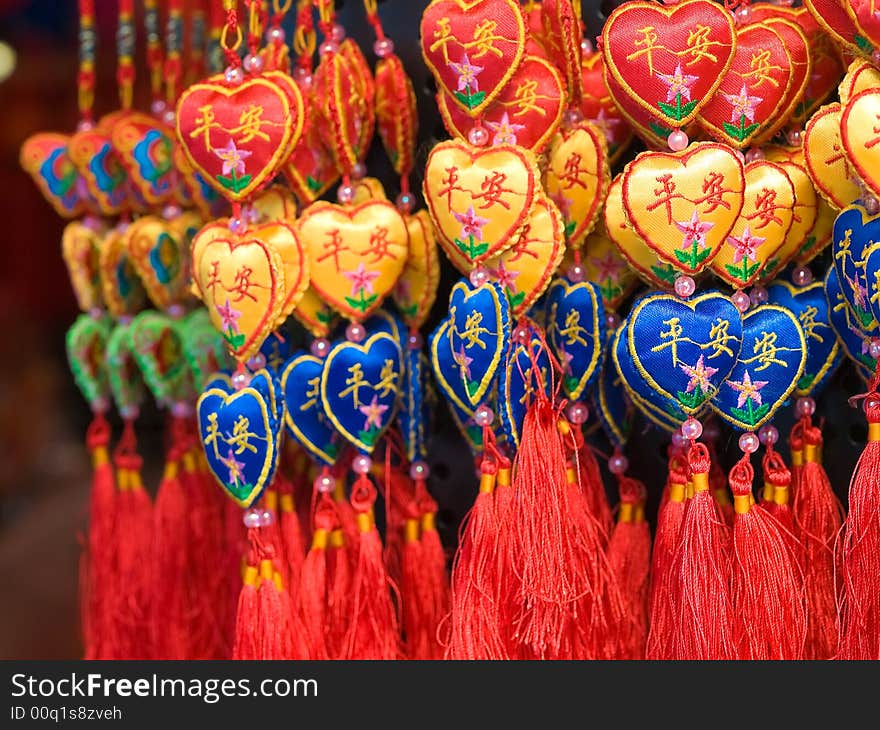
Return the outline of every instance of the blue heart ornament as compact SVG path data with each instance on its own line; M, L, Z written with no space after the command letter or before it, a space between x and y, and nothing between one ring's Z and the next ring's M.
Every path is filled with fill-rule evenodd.
M281 390L285 407L284 423L289 434L315 458L326 466L334 465L339 452L338 436L333 426L325 414L325 410L321 398L320 387L325 361L305 352L294 353L281 370Z
M860 375L866 380L872 376L876 368L876 361L870 356L868 347L870 336L859 328L857 319L847 302L841 288L836 269L832 266L828 272L824 283L829 315L829 321L846 356L854 362Z
M325 414L339 434L363 452L370 453L380 437L394 418L404 378L404 364L400 346L391 335L381 332L370 336L362 343L343 341L333 346L325 361L320 384L320 392Z
M551 361L545 345L534 326L529 326L529 341L511 343L506 356L499 383L498 398L502 426L510 442L519 447L524 419L529 406L541 393L549 397L552 386L553 374Z
M406 377L398 414L398 422L409 461L424 460L427 456L426 430L430 415L430 409L427 396L429 390L428 375L429 367L426 356L419 348L407 348L405 353L406 369Z
M273 334L266 338L261 346L259 351L265 359L265 366L277 376L280 376L280 372L291 356L291 346L289 338L283 339L273 333Z
M231 394L220 388L211 388L202 393L196 405L200 437L209 468L220 485L239 506L246 509L253 504L273 478L278 461L278 427L274 425L270 406L264 394L255 388L248 386Z
M647 295L637 302L627 320L627 344L629 355L642 380L659 395L677 404L686 413L695 415L714 395L736 363L742 342L742 319L740 313L727 295L713 291L685 300L670 294L658 293Z
M572 283L563 278L558 278L551 284L546 301L546 320L548 341L563 369L563 387L568 397L574 400L580 399L585 390L598 375L601 366L605 336L605 319L603 301L598 287L590 282Z
M743 342L740 355L732 371L710 403L711 408L726 421L743 430L754 431L771 419L777 410L784 404L802 376L807 356L807 348L802 327L793 313L779 305L765 304L748 311L743 317Z
M624 446L630 432L633 406L623 381L613 361L612 349L614 340L614 332L609 332L606 339L601 369L595 385L590 394L591 410L596 414L606 434L613 445L620 448Z
M839 280L841 293L858 321L859 328L864 331L873 331L878 325L870 303L871 290L865 264L868 251L876 242L880 242L880 216L872 218L862 206L854 204L840 211L834 223L832 238L832 261Z
M798 287L784 281L779 280L771 283L767 288L769 303L778 305L791 312L797 319L803 329L807 350L807 356L803 373L794 390L797 396L816 396L839 365L842 358L841 348L830 322L828 306L823 282L814 282L806 286Z

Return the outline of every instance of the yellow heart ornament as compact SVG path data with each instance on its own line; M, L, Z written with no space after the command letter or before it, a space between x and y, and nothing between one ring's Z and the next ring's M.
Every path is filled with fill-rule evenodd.
M103 306L99 263L102 237L102 231L75 219L65 226L62 236L62 253L79 307L84 313Z
M392 293L393 298L405 322L412 328L420 328L429 314L435 300L440 276L440 265L434 229L429 216L426 210L421 210L405 217L409 241L408 255L404 269Z
M661 259L683 273L694 274L708 267L726 240L742 210L746 176L740 158L730 147L716 143L699 142L678 153L642 152L624 169L622 185L622 205L636 232Z
M786 171L781 165L765 160L756 160L745 165L745 178L746 184L743 207L737 220L711 265L712 270L717 276L736 288L744 288L756 280L761 270L784 244L795 217L795 189Z
M103 301L109 313L115 318L135 315L146 304L147 296L143 284L138 277L130 259L124 237L127 225L119 225L107 231L100 245L99 265Z
M840 135L842 143L848 157L859 177L870 190L876 195L880 194L880 127L880 90L871 88L859 92L848 100L841 113Z
M842 209L861 196L861 191L856 180L857 174L845 150L841 135L841 106L838 102L821 107L811 118L805 126L803 137L803 145L807 169L817 191L835 208Z
M507 144L484 148L474 147L460 140L449 140L438 144L432 149L427 162L423 187L424 196L441 245L450 258L466 259L471 267L499 254L512 245L529 217L534 200L540 193L540 175L533 155L525 149Z
M297 223L297 232L306 247L312 286L317 293L338 312L349 319L360 321L380 306L386 295L391 292L404 268L408 254L409 238L405 221L394 205L386 201L372 200L353 206L342 206L325 202L314 203L303 212Z

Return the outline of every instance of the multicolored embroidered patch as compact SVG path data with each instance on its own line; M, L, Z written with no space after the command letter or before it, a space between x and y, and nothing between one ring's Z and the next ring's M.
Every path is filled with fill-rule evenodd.
M832 255L833 267L836 271L842 294L857 321L859 329L869 333L877 328L877 321L872 314L870 300L873 282L869 282L865 266L865 258L869 249L876 241L880 241L880 216L870 216L862 206L853 205L842 210L835 221L833 229Z
M154 118L138 112L130 112L114 123L111 136L114 147L132 183L146 202L152 205L161 205L173 196L178 182L178 177L173 162L173 152L174 142L173 131L161 124Z
M852 312L843 294L836 268L832 266L829 269L824 283L825 293L829 308L829 321L841 345L843 352L855 364L860 375L866 381L875 374L877 363L870 355L869 345L871 337L859 325L858 320Z
M69 364L76 384L85 399L92 408L108 407L111 393L105 354L110 333L110 326L108 320L101 318L97 319L85 314L80 314L68 330L66 336L66 350Z
M146 304L147 296L144 288L133 267L128 255L128 250L123 238L128 224L121 223L106 232L100 244L99 264L102 298L109 313L116 319L134 315Z
M22 145L19 158L22 168L30 175L45 198L53 207L59 215L65 218L73 218L89 211L89 195L87 187L70 158L68 152L69 136L53 133L41 133L30 136Z
M100 251L103 233L99 224L93 225L78 221L72 221L65 226L62 236L62 254L79 307L84 313L102 307L103 302L100 273Z
M129 327L131 347L145 382L156 400L162 406L169 407L178 402L191 400L196 395L184 351L181 334L178 323L162 313L148 310L137 315L132 321Z

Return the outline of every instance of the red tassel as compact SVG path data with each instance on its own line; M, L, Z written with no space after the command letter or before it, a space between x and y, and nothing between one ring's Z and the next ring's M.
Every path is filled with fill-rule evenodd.
M327 604L327 643L331 658L342 658L345 651L346 636L351 624L351 611L354 568L351 564L356 557L349 545L345 531L339 526L341 522L339 502L335 502L336 510L336 525L329 535Z
M671 658L687 660L730 659L736 656L735 640L732 631L732 606L730 594L730 561L726 553L727 527L719 518L716 504L709 485L710 456L705 444L693 443L688 452L688 464L694 492L686 507L674 560L673 588L681 616Z
M450 611L447 622L440 627L447 632L444 658L460 660L498 660L510 658L500 632L498 554L497 540L498 520L493 499L499 466L509 469L509 462L498 452L493 433L487 426L483 428L484 455L480 465L481 473L479 491L473 506L461 525L458 547L453 562L450 585Z
M304 627L309 659L316 660L329 659L327 643L327 552L328 538L336 519L334 504L328 493L322 491L318 497L318 502L314 510L312 537L311 546L304 559L298 594L298 611Z
M412 517L405 519L401 555L400 595L402 626L405 638L406 656L411 659L430 659L431 655L426 617L430 609L424 573L424 557L419 533L420 527L418 514L416 510Z
M449 611L449 574L447 568L446 555L436 525L437 503L429 496L424 480L416 479L416 499L421 514L420 523L420 540L422 551L422 562L424 579L426 590L426 602L423 612L423 620L428 650L426 659L443 659L443 649L439 641L438 632L440 623Z
M280 517L279 522L281 536L284 571L287 577L286 584L293 587L299 586L301 572L304 559L305 546L299 520L294 501L293 485L285 478L276 479L278 484Z
M840 637L837 658L845 660L880 660L880 500L877 495L880 482L880 396L876 389L876 382L872 382L871 391L863 401L868 423L868 440L856 466L849 488L849 510L838 547L843 582L840 621Z
M792 511L796 533L801 543L800 563L804 572L807 607L808 630L805 659L830 659L837 651L838 623L836 598L834 545L844 520L843 506L833 491L828 476L821 464L822 432L810 424L808 416L800 421L802 438L801 467L794 469L799 475L798 485L794 492Z
M614 517L606 493L598 462L592 448L583 439L577 453L578 477L585 496L590 513L598 521L600 528L600 536L604 548L607 544L614 527Z
M117 574L115 538L117 499L113 469L109 459L110 426L102 413L96 413L88 429L86 443L92 459L93 472L89 511L89 525L87 543L81 559L81 585L83 612L83 634L86 659L105 659L117 655L117 641L113 627L113 602L118 583Z
M352 489L351 504L355 512L359 534L356 568L351 587L352 599L349 630L347 634L343 659L383 659L387 660L400 658L398 619L391 599L390 584L384 564L382 543L373 518L373 508L377 492L366 474L359 474Z
M632 631L623 637L623 651L620 658L629 659L644 659L648 624L647 607L648 583L651 555L651 544L650 531L644 516L644 504L647 492L643 484L632 478L621 475L618 479L620 500L617 519L608 547L608 562L620 587L625 609L629 616Z
M710 486L720 517L729 528L733 526L734 516L734 509L728 489L726 476L717 457L717 452L714 441L707 439L707 446L709 451L711 463L709 477Z
M114 603L118 659L151 659L153 652L150 629L152 589L151 576L153 506L149 495L143 487L141 475L142 459L136 452L137 444L132 421L126 420L122 437L114 455L117 472L118 487L116 519L117 541L118 588Z
M734 628L738 659L773 660L792 660L802 658L806 635L806 615L803 592L803 580L796 557L777 520L770 512L754 505L752 494L753 470L747 453L731 470L730 480L736 514L733 532L732 598L734 607ZM779 458L775 463L768 461L768 471L787 471ZM787 473L780 476L783 481L791 479ZM781 478L769 475L768 482Z
M674 570L675 556L680 539L680 530L684 518L687 477L685 471L686 465L679 454L673 454L670 458L667 488L659 511L651 561L651 583L649 597L649 629L646 648L646 658L656 660L672 659L675 651L674 640L680 630L678 626L682 616L678 604L677 577Z

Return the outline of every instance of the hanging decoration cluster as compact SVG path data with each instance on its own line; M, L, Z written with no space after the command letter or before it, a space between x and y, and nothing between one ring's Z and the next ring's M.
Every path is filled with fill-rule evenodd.
M80 0L79 123L73 133L37 133L23 144L20 161L53 208L67 220L61 248L81 314L67 334L72 374L95 415L85 438L94 463L89 529L82 560L83 636L87 658L395 659L880 659L880 132L880 25L865 3L807 0L806 5L691 0L666 4L628 0L611 12L594 44L573 0L431 0L419 28L422 59L436 82L436 108L450 138L417 151L418 119L414 87L382 24L376 0L363 0L375 65L339 23L331 0L144 0L140 30L133 0L118 0L117 57L118 110L94 117L97 36L93 0ZM845 360L867 385L850 400L865 410L868 440L842 507L825 470L816 398ZM454 545L440 540L428 465L430 435L450 420L472 453L479 489ZM149 395L166 416L165 466L156 491L144 486L135 425ZM668 474L645 484L632 475L626 453L639 449L639 422L668 436ZM133 109L138 36L144 38L150 109ZM380 146L396 177L391 198L370 170ZM786 461L772 419L786 408L795 412ZM729 432L737 432L741 456L727 475L718 457ZM435 308L443 250L454 280ZM113 444L111 406L123 425ZM661 494L657 513L646 509L650 494ZM760 483L751 461L762 446Z

